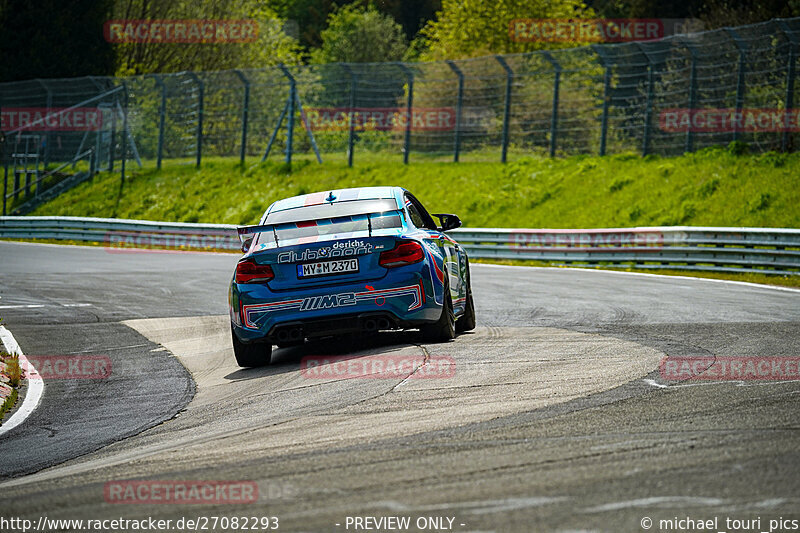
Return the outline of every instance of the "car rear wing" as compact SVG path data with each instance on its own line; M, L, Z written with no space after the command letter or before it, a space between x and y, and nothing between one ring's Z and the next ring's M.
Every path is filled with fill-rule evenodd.
M366 221L366 229L370 238L374 229L384 229L388 227L400 227L389 225L392 217L403 218L404 214L402 208L393 210L343 216L274 224L243 226L237 228L237 233L242 244L248 240L250 235L269 233L277 246L279 239L279 234L289 230L303 230L307 228L331 226L331 230L335 226L346 223L356 223L360 221Z

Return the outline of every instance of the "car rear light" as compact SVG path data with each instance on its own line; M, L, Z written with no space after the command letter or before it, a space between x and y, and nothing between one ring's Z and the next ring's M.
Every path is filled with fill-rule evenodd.
M379 260L379 264L384 267L391 268L416 263L424 260L424 252L421 245L417 242L413 241L399 243L391 250L385 251L380 254Z
M263 265L256 263L254 259L251 258L240 261L236 266L235 279L235 283L262 283L270 281L274 278L274 273L270 265Z

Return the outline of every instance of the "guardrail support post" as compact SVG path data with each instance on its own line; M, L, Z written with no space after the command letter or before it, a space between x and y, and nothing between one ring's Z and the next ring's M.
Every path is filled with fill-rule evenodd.
M730 36L739 52L739 58L737 70L736 107L736 112L739 117L743 109L745 86L745 77L746 59L747 45L739 36L735 30L731 28L723 28L726 33ZM733 134L733 142L737 141L740 135L740 131L738 127L734 127Z
M250 90L251 85L249 79L239 70L237 69L233 71L239 78L242 82L244 87L243 103L242 116L241 120L242 124L241 143L240 152L240 163L244 166L246 155L247 136L248 128L248 116L249 112Z
M655 75L654 71L655 67L654 61L641 44L637 42L636 45L648 61L647 74L647 93L643 128L644 126L642 145L642 156L648 155L649 151L653 106Z
M408 164L410 149L410 143L411 129L413 121L413 113L412 109L413 103L414 76L413 71L403 63L399 62L396 64L403 70L407 77L408 86L408 90L406 106L406 124L404 137L403 160L404 164Z
M447 60L446 62L452 71L458 76L458 81L456 111L456 117L454 139L454 162L459 162L461 138L461 126L463 103L464 77L463 73L452 60Z
M502 135L501 162L504 163L507 161L507 152L509 140L509 125L510 113L511 95L514 73L503 57L499 55L494 56L506 73L506 80L503 123Z
M558 125L559 90L560 86L560 78L562 70L560 65L550 52L544 50L543 55L554 68L554 80L551 117L550 137L550 157L554 157L556 152Z
M160 75L156 74L150 74L146 76L153 78L160 90L161 94L159 110L159 133L157 151L157 169L161 170L162 162L164 139L166 107L166 87Z
M798 37L790 29L785 21L779 20L778 23L782 31L790 42L789 54L787 67L786 88L784 103L784 113L790 113L794 105L794 91L796 72L796 68L795 64L797 59ZM789 149L790 131L784 122L781 143L781 151L786 153Z
M350 90L349 99L348 122L348 140L347 155L348 167L353 167L353 162L354 143L355 129L354 121L355 117L355 108L357 85L357 76L352 70L350 66L346 64L342 64L342 66L346 71L350 77Z
M193 71L187 71L186 74L194 80L198 89L198 110L196 138L196 167L201 167L202 151L203 127L204 103L204 83Z
M601 121L601 130L599 148L599 155L602 156L606 155L608 120L611 94L610 95L611 78L612 74L611 69L611 63L607 59L604 51L602 47L597 45L591 45L598 57L601 64L604 68L604 78L603 97Z

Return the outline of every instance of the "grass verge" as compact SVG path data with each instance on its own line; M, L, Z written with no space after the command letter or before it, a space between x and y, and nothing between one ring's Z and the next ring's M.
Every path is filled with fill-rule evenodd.
M800 227L800 153L747 155L738 144L667 158L621 154L602 157L585 155L556 158L537 156L520 157L507 164L479 162L452 163L424 160L405 165L387 156L366 157L350 169L341 158L326 161L322 166L303 158L290 165L272 162L240 165L237 158L206 158L199 170L190 164L170 163L160 172L148 161L143 169L132 167L123 187L117 173L100 175L37 209L35 215L69 215L173 221L244 224L255 223L270 203L281 198L335 188L400 184L415 193L433 212L457 212L466 227L583 228L686 225L703 226ZM629 268L625 271L724 279L793 287L800 286L800 276L747 273L715 273L662 269L656 270ZM491 261L499 263L550 266L545 263L525 261Z
M22 370L20 366L18 356L11 355L4 352L0 351L0 361L5 367L1 374L8 379L7 385L12 388L9 395L4 399L0 405L0 423L5 414L15 406L18 396L17 388L19 387L22 377Z
M350 169L342 162L314 163L303 159L290 166L269 161L241 166L236 158L206 158L201 168L173 163L160 171L146 165L144 169L133 168L122 187L118 174L102 174L38 208L33 214L87 216L172 221L242 224L254 224L270 203L284 197L337 188L399 184L412 191L433 212L456 212L468 227L580 228L685 225L706 226L800 227L800 153L744 155L733 149L715 148L671 158L630 154L552 158L537 156L524 157L507 164L420 162L405 165L383 159L359 164Z

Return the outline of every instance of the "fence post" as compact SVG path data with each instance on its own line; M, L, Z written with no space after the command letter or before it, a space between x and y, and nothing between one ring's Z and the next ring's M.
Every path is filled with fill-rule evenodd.
M494 55L495 59L499 62L501 66L506 72L506 80L505 95L503 124L502 135L501 162L504 163L507 161L507 151L509 139L509 122L510 114L511 92L514 74L512 69L508 65L503 57L499 55Z
M610 102L611 67L611 63L606 57L602 47L597 45L591 45L598 57L601 64L604 68L604 78L603 99L601 121L601 130L599 151L599 155L602 156L606 155L608 118Z
M121 184L124 185L127 154L127 145L129 140L128 135L128 115L129 95L127 83L123 80L122 84L123 88L123 101L124 105L122 106L123 120L121 151Z
M204 104L204 83L197 75L197 74L191 71L187 71L186 74L194 80L197 85L198 91L198 119L196 137L196 165L199 169L201 165L202 153L202 136L203 126Z
M560 78L562 70L560 65L550 52L544 50L543 55L554 68L554 83L552 103L550 136L551 134L550 145L550 157L554 157L556 149L558 126L558 116L559 98Z
M288 115L287 120L287 136L285 158L285 162L290 165L292 160L293 144L294 117L295 113L295 103L297 98L296 89L296 81L284 64L280 63L278 66L289 81L290 85L290 90L289 99L287 105L287 111Z
M3 216L5 216L7 211L7 198L8 176L8 162L5 157L5 155L3 152L4 177L3 198Z
M250 92L250 81L240 70L236 69L233 72L237 75L242 82L244 86L243 105L241 122L242 122L241 146L240 151L240 162L243 166L245 162L247 139Z
M644 126L642 146L642 156L648 155L649 151L651 124L652 120L654 89L654 80L655 76L654 69L654 62L652 58L640 43L636 42L636 45L647 60L648 65L647 70L647 95L644 119Z
M113 98L112 103L110 107L111 111L110 115L111 117L111 130L110 135L109 156L109 173L113 172L114 168L115 155L116 139L116 129L117 117L114 111L114 105L118 100L118 96L116 93Z
M347 72L350 77L351 82L350 85L349 104L348 117L348 142L347 155L348 167L353 167L354 136L355 134L354 121L355 106L357 85L357 76L352 70L350 66L346 64L342 64L342 66Z
M412 107L413 103L413 97L414 75L412 70L407 67L404 63L398 62L397 65L403 70L407 77L408 85L408 91L406 109L406 125L404 137L403 160L404 164L408 163L410 148L410 141L411 129L413 121Z
M157 169L161 169L162 165L162 161L164 138L165 119L166 109L166 87L160 75L158 74L150 74L146 76L153 78L160 90L161 94L161 98L159 110L159 134L157 150Z
M784 104L784 112L789 113L793 107L795 76L795 68L798 39L796 35L790 29L785 21L779 20L778 23L782 31L790 42L789 56L787 68L786 89ZM789 129L784 122L784 126L782 134L781 147L782 152L787 152L789 145Z
M688 104L688 110L691 117L695 110L696 105L697 81L697 63L698 53L695 47L689 41L681 39L681 41L690 53L691 58L689 87ZM693 151L694 132L690 123L686 133L684 153Z
M277 137L278 131L280 130L281 126L290 106L290 102L288 99L279 116L274 130L271 135L264 153L261 159L261 163L262 162L266 161L270 153L272 147ZM294 95L290 89L290 100L294 100L291 98Z
M739 36L733 28L722 28L730 36L739 52L739 58L737 70L736 108L736 116L740 118L743 107L744 100L746 59L747 45ZM733 134L733 142L738 140L740 132L738 127L734 127Z
M454 140L454 162L459 162L461 138L461 125L463 102L464 76L463 73L452 60L446 60L446 62L450 68L458 77L457 101L456 110L456 118Z
M45 90L47 95L46 98L46 114L49 116L51 112L52 102L52 93L45 80L37 78L35 81L39 83ZM44 155L44 166L46 170L49 161L50 153L50 144L51 139L49 134L45 131L44 136L45 140ZM29 178L26 173L26 187L29 180ZM40 146L36 147L38 153ZM27 189L25 194L28 194Z
M6 139L5 135L0 128L0 163L2 163L4 167L4 175L3 198L3 209L2 213L4 217L6 214L7 193L8 171L8 165L5 154L5 146ZM0 113L2 110L2 105L0 105Z

